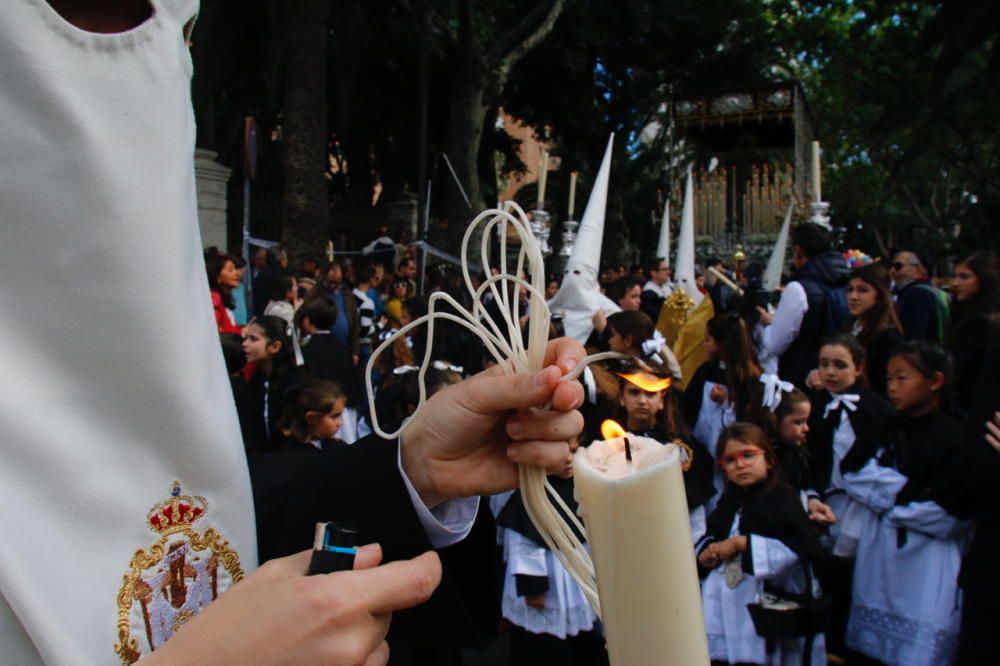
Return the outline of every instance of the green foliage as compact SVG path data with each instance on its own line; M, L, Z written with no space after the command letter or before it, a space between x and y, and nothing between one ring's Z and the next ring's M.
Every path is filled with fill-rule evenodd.
M1000 93L995 81L1000 14L995 3L922 3L884 0L774 3L771 11L776 37L784 46L790 71L805 82L824 147L825 197L833 203L835 221L848 229L848 243L884 252L887 246L916 240L953 254L995 242L989 221L996 218L1000 165L1000 136L994 119Z
M799 79L805 87L824 148L824 195L833 205L833 220L847 229L846 243L881 254L887 246L918 238L952 254L998 242L991 222L1000 215L1000 139L996 111L1000 106L1000 3L965 0L634 0L568 0L551 34L512 69L499 99L487 99L554 138L564 167L549 185L553 200L565 202L569 171L581 171L577 209L582 209L609 131L617 137L607 229L635 247L651 247L657 234L649 212L658 210L666 157L662 137L640 140L643 129L662 119L662 105L672 91L703 91L787 78ZM429 152L442 151L449 127L449 95L456 89L461 50L457 45L461 0L354 0L336 4L330 28L327 88L332 155L339 167L329 180L334 213L348 219L371 214L372 190L379 182L383 201L402 190L416 191L419 36L425 10L430 13ZM223 160L239 168L242 116L251 111L262 119L264 137L280 126L283 93L280 1L270 0L248 6L233 0L204 0L195 42L195 94L202 144L219 149ZM472 3L472 39L486 51L539 4L528 0L485 0ZM496 134L489 117L479 151L484 201L494 200L493 166L518 167L515 144ZM262 158L262 180L254 187L281 192L279 170L267 167L280 154L280 141L269 145ZM450 181L441 169L434 179L436 212Z

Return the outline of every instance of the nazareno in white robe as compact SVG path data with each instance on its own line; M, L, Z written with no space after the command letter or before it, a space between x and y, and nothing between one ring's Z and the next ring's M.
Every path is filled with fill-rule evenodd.
M197 10L197 0L149 0L153 15L137 27L117 34L95 34L72 25L43 0L8 0L0 13L0 289L4 337L0 358L6 380L0 386L0 522L0 663L109 664L147 654L209 601L256 567L256 545L248 470L204 271L194 172L195 130L190 98L192 66L184 31ZM171 518L157 512L171 506Z

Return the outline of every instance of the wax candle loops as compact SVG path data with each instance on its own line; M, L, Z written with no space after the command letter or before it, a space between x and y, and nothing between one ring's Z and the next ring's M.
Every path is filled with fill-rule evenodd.
M471 311L443 291L430 294L427 314L398 329L373 351L366 368L365 379L373 429L379 436L389 439L397 438L426 402L426 370L430 365L435 322L439 320L451 321L464 327L480 338L503 372L508 374L536 371L542 368L549 333L550 311L544 298L545 270L542 253L523 210L515 202L506 202L502 208L486 210L472 221L463 238L461 253L463 277L472 299ZM519 465L519 482L526 511L546 544L580 585L584 595L599 617L601 613L593 562L572 528L584 533L583 525L548 482L544 468ZM383 430L376 411L372 373L378 358L397 340L415 328L426 324L428 340L418 374L419 402L416 410L394 433ZM500 252L498 272L476 288L469 271L469 247L474 231L483 224L480 248L482 266L490 270L489 243L492 230L499 225ZM613 352L590 355L561 379L566 382L575 380L590 363L629 356ZM528 294L529 311L527 345L520 329L517 287L523 287ZM513 266L508 261L508 228L513 228L522 245ZM488 291L499 306L499 322L485 310L482 299ZM526 261L531 281L522 278ZM443 304L448 306L449 312L439 311ZM573 528L562 517L568 518Z

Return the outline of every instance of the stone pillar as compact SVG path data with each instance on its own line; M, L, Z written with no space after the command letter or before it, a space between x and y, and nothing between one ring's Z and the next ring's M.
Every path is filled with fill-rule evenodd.
M216 162L217 152L196 148L194 156L199 223L203 247L216 246L223 252L227 251L227 184L232 170Z

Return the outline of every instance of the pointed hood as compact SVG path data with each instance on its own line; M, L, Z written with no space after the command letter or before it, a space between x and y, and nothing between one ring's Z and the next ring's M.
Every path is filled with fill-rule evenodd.
M679 288L683 288L690 298L697 304L703 299L703 295L697 288L695 278L695 243L693 185L691 167L689 167L685 187L685 192L679 236L677 257L674 274L674 280Z
M620 310L617 305L601 293L597 280L601 256L613 141L613 133L609 141L577 234L573 252L566 264L566 269L560 289L548 304L551 311L562 315L566 335L584 343L593 329L592 318L597 309L603 309L607 315Z
M775 291L780 284L787 248L787 244L790 232L790 227L794 203L790 203L771 256L762 279L762 288L766 291Z
M670 247L671 243L670 228L670 200L668 196L665 203L661 224L659 239L656 254L657 257L663 257L668 267L670 266Z
M567 263L566 269L567 273L576 270L593 275L596 282L600 264L610 173L612 150L614 137L613 133L609 138L600 168L596 178L578 230L573 252Z

